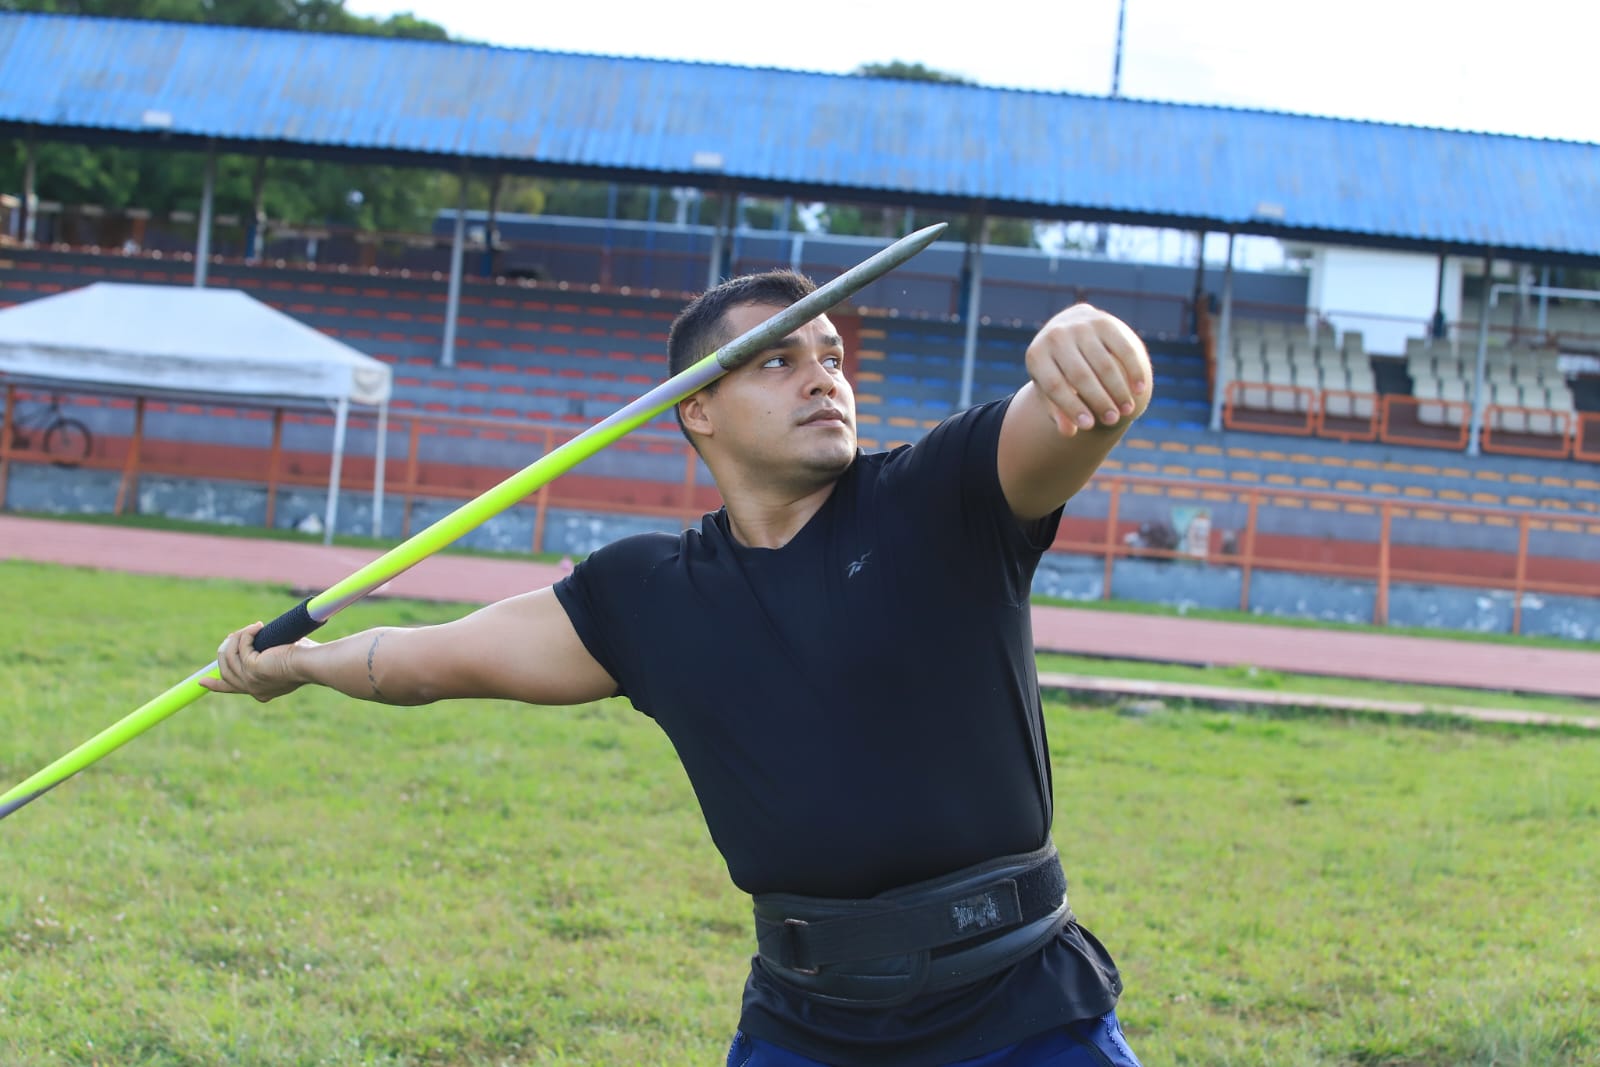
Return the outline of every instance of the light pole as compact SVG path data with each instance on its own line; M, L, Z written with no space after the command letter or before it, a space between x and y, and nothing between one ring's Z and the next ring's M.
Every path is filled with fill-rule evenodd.
M1115 99L1120 96L1120 85L1126 9L1127 0L1119 0L1117 26L1114 50L1114 57L1110 98ZM1108 253L1109 237L1109 225L1101 222L1096 228L1095 249L1097 254L1104 256Z
M1118 98L1120 94L1120 83L1127 0L1119 0L1119 6L1114 55L1111 90L1110 94L1112 98Z

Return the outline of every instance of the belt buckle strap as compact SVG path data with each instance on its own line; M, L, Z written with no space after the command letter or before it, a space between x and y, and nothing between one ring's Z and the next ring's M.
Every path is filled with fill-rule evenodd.
M1052 845L1031 853L1008 857L866 900L833 900L785 894L755 895L757 939L768 962L802 975L816 976L840 963L883 960L890 957L935 952L979 937L991 938L1049 915L1065 902L1065 879Z
M806 964L810 954L801 951L804 944L803 929L810 925L806 920L789 917L784 919L785 944L791 963L785 964L789 969L803 975L814 976L820 974L820 967Z

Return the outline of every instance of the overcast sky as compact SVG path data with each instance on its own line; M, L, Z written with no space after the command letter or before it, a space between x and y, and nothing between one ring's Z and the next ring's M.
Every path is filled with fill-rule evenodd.
M1600 68L1600 4L1593 0L1456 0L1342 0L1332 5L1278 0L1128 0L1121 87L1123 95L1157 100L1256 107L1361 119L1600 142L1595 70ZM987 85L1103 95L1111 85L1118 0L981 0L975 3L893 3L882 0L814 0L806 4L608 0L604 3L515 0L346 0L349 11L382 16L405 10L442 25L454 36L506 46L844 72L864 62L903 60L957 73Z

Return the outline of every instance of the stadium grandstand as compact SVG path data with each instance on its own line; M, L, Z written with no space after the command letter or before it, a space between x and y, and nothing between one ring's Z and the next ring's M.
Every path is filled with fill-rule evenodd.
M1600 310L1593 293L1536 282L1549 270L1600 269L1600 146L1244 110L468 45L0 12L0 132L17 139L430 167L482 182L516 173L702 192L720 210L713 222L555 219L457 210L425 234L275 233L217 215L209 181L192 218L159 219L44 201L30 185L0 199L0 306L19 306L97 282L234 288L391 367L388 424L352 415L344 448L342 530L397 536L414 531L662 380L667 328L686 295L729 273L787 265L825 281L884 242L738 225L740 196L890 205L926 217L971 219L972 243L946 242L863 292L835 317L848 343L864 448L895 448L965 405L1006 395L1024 380L1022 350L1052 311L1084 299L1127 319L1151 347L1157 401L1070 509L1036 589L1055 596L1149 599L1329 618L1594 637L1600 630ZM53 453L44 433L0 432L0 506L21 510L144 511L282 527L321 513L335 414L287 402L3 376L7 427L54 408L89 431L84 455ZM625 439L472 536L479 547L581 553L632 529L674 527L717 505L714 488L668 418ZM1194 264L1139 264L983 244L984 220L1006 218L1158 227L1197 235ZM1251 235L1284 241L1306 270L1239 270L1234 243ZM387 441L387 512L376 507L378 437ZM1223 263L1202 255L1225 240Z

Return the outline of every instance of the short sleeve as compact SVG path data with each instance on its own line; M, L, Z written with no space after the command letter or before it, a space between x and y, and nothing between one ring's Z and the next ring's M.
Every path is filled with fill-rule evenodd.
M1054 540L1062 514L1061 508L1031 523L1019 521L1011 510L1000 481L998 466L999 435L1011 398L1007 397L950 416L915 444L891 454L885 464L884 484L894 503L916 517L930 536L945 540L952 557L965 560L986 553L996 558L1012 598L1019 602L1029 595L1033 573L1040 557Z
M677 540L663 534L644 534L621 539L595 551L552 587L587 652L619 683L618 695L633 697L639 665L631 651L638 649L638 642L627 639L625 627L646 577L664 551L673 551Z

